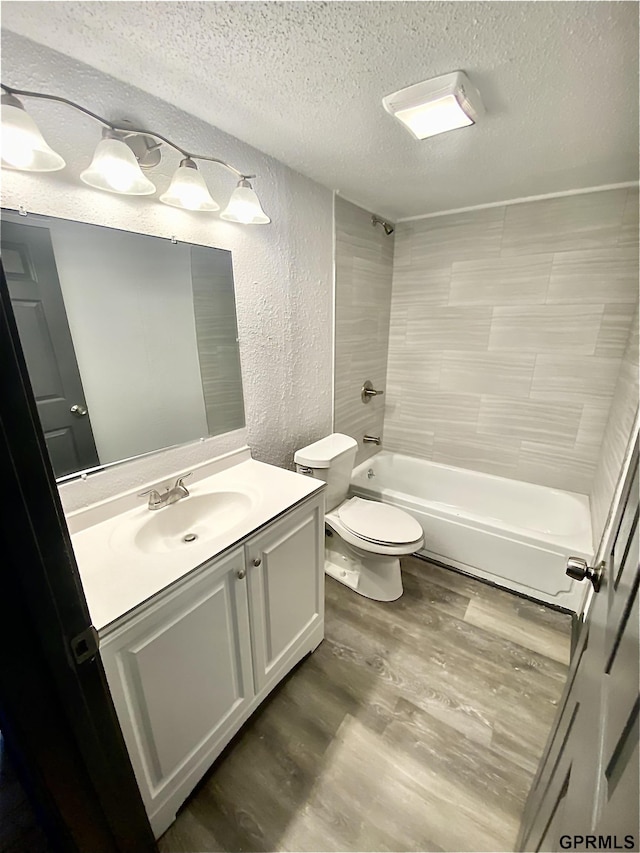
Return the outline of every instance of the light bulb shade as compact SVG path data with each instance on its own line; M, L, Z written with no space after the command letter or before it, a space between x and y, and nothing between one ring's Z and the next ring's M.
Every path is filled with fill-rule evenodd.
M203 177L193 162L187 159L182 162L174 174L170 185L166 192L161 195L159 199L164 204L193 211L216 211L220 209L219 205L214 201L209 192Z
M257 195L248 180L242 179L231 195L228 205L220 215L224 220L246 224L265 224L271 221L269 217L264 213Z
M34 121L21 106L8 103L2 103L1 110L1 142L2 166L11 169L36 172L55 171L61 169L66 165L64 159L49 147Z
M149 195L155 192L156 186L144 176L132 151L123 140L113 137L102 138L97 146L90 166L81 173L80 177L83 182L95 188L116 193L130 195Z

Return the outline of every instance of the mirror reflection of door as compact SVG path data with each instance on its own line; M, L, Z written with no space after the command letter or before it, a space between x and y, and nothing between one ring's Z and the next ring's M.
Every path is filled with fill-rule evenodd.
M56 477L100 465L66 314L50 237L48 229L39 227L25 228L3 221L1 237L2 259L16 321L48 449Z

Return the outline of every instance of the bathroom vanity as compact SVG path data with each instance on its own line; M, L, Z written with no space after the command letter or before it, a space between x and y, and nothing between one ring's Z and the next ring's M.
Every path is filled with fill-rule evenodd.
M152 513L138 494L129 494L73 514L68 519L88 605L100 638L100 652L124 737L153 831L158 838L174 820L177 809L235 733L284 675L321 642L324 634L323 581L324 498L322 482L252 460L246 448L194 470L188 482L190 496Z

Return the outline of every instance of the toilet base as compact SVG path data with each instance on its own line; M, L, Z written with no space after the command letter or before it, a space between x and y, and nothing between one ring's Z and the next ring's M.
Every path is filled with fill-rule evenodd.
M364 597L379 601L392 601L398 599L403 592L399 558L395 556L378 555L363 551L348 544L338 534L325 535L325 573L337 580Z

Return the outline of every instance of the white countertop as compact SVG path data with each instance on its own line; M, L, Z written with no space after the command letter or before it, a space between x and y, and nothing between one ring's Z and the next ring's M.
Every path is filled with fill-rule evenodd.
M208 475L208 470L194 472L194 479L186 482L191 496L183 498L179 503L212 491L240 491L251 496L251 507L239 523L204 541L196 541L178 549L149 553L132 548L126 533L157 513L150 512L145 501L131 493L72 514L68 520L74 550L93 625L99 631L212 558L235 545L296 504L323 488L321 481L247 458L242 461L230 459L231 466ZM156 511L169 514L176 504Z

